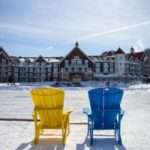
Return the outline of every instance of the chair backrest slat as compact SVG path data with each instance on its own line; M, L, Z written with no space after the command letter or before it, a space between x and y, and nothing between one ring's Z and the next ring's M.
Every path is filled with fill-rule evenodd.
M53 127L57 127L61 126L62 120L62 115L64 103L64 91L62 89L54 88L36 88L31 91L32 99L34 106L37 111L37 112L42 124L45 126Z
M95 122L95 127L98 128L109 128L113 127L114 122L114 118L115 118L117 113L120 111L120 107L121 101L123 95L123 91L122 89L114 88L95 88L97 89L93 89L88 92L89 96L91 109L93 118L94 118Z

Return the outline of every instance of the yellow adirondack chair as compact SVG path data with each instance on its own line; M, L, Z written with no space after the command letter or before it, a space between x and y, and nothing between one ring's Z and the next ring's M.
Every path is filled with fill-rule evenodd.
M35 135L34 142L35 144L39 142L39 137L43 130L46 129L62 129L62 141L65 145L66 137L69 133L69 116L71 112L72 111L64 112L63 113L64 99L64 92L62 89L54 88L50 87L52 88L36 88L31 91L32 99L34 106L33 116L35 127Z

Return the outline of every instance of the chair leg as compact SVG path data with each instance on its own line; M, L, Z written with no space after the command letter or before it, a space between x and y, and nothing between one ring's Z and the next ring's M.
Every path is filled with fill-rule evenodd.
M35 111L33 114L34 123L35 133L34 142L33 140L34 144L38 144L39 142L40 129L38 125L37 118L37 113Z
M115 129L114 131L114 135L117 142L118 140L116 139L118 139L117 135L118 137L117 133L117 129Z
M67 126L67 136L68 136L70 132L70 128L69 119L68 117Z
M120 128L118 131L118 144L121 145L122 145L122 141Z
M87 130L87 136L89 136L90 132L89 123L88 126L88 130L87 128L88 132Z
M66 116L63 126L62 130L62 134L63 138L62 139L62 143L65 144L66 140L66 136L69 135L70 130L69 123L69 116Z
M90 129L89 125L90 127L89 122L89 116L88 119L88 127L87 131L87 135L88 137L90 133Z
M91 127L89 127L90 139L90 145L93 145L93 128Z
M65 144L66 140L67 131L66 130L68 129L62 129L62 134L63 138L62 139L62 143Z
M40 129L36 128L35 129L35 137L33 142L35 143L33 144L38 144L39 142Z
M121 145L122 145L122 141L120 129L115 129L115 138L118 144Z

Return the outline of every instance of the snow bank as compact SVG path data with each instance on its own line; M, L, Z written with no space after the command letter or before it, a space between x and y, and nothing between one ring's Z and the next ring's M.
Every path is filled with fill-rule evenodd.
M61 82L57 85L56 86L56 82L40 82L34 83L36 82L24 83L20 83L10 84L4 83L0 83L0 90L10 90L14 91L23 90L30 90L37 87L46 87L44 86L48 87L53 86L57 87L62 88L65 90L84 90L84 89L86 90L99 87L106 87L106 82L94 81L83 81L79 84L81 85L75 85L71 83L72 84L67 84L67 82ZM110 86L112 87L116 87L123 88L125 90L138 90L138 89L142 90L146 89L150 89L150 84L134 83L127 84L120 82L110 82Z

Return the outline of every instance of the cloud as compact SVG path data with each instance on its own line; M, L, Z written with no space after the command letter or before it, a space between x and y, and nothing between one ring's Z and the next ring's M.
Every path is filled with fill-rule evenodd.
M53 49L54 47L50 45L50 46L47 47L46 50Z
M18 34L21 34L22 36L27 35L31 36L34 35L34 36L39 35L49 35L51 33L50 30L44 28L40 28L35 26L26 25L18 24L14 24L2 23L1 22L0 27L1 32L5 32L4 31L6 32Z
M146 48L145 47L143 43L142 40L137 40L136 43L133 44L134 49L137 51L142 51Z
M91 49L91 53L96 53L98 49L104 49L112 46L112 48L117 47L118 45L127 47L134 43L139 39L145 44L149 45L150 33L147 32L150 28L146 26L150 24L149 17L150 19L150 11L149 6L150 2L146 0L141 1L121 0L123 1L117 0L112 1L110 0L78 0L74 1L66 0L61 1L59 0L51 1L53 0L45 0L44 2L39 0L28 0L24 1L16 0L11 1L7 0L0 0L0 43L5 42L6 47L12 47L15 52L16 48L15 43L22 45L18 49L24 49L25 45L28 50L29 48L28 56L32 52L33 54L35 49L32 49L32 47L39 48L40 50L53 52L52 55L59 53L60 55L64 53L73 46L75 41L79 41L82 47L86 49L87 53L89 52L87 49Z
M113 29L109 31L104 32L94 33L84 37L81 37L79 40L81 41L90 39L103 36L115 33L120 32L127 30L132 29L146 25L150 25L150 20L142 22L139 23L126 26L121 27L119 28Z

